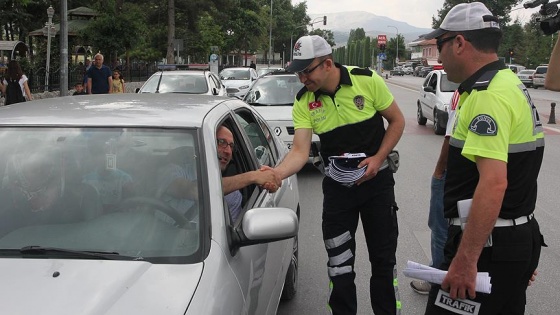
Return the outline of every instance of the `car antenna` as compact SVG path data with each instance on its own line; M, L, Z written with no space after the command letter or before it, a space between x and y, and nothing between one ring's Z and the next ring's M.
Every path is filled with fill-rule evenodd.
M163 71L161 71L159 80L158 81L158 82L155 93L159 93L159 89L163 74Z

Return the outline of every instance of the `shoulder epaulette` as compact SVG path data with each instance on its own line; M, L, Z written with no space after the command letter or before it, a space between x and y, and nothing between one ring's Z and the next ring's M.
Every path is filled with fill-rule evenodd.
M306 86L302 87L299 91L296 96L296 100L298 100L298 102L301 98L308 90Z
M486 72L480 77L477 80L473 85L472 88L474 90L486 90L490 84L491 80L495 77L499 70L491 70Z
M353 75L357 75L372 76L373 74L374 73L370 70L366 68L354 68L349 72Z

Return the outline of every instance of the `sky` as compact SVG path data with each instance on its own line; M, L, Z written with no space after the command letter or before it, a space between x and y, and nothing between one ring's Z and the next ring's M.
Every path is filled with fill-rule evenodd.
M373 13L379 16L385 16L398 21L406 22L413 26L425 28L431 28L432 17L436 16L438 11L442 6L445 0L307 0L307 10L308 14L322 14L335 12L356 11L365 11ZM538 8L530 9L525 9L520 5L518 10L512 11L512 20L519 16L522 24L529 21L531 14L538 12ZM304 0L291 0L294 5ZM339 6L343 3L343 7Z

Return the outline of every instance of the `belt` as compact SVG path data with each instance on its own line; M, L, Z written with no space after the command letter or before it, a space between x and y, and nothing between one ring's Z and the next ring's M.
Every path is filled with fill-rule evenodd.
M529 214L531 215L523 216L513 219L509 219L497 218L496 222L494 226L495 227L508 227L512 226L521 225L527 223L534 218L534 214L533 213ZM461 226L461 223L460 218L450 218L448 219L449 225Z

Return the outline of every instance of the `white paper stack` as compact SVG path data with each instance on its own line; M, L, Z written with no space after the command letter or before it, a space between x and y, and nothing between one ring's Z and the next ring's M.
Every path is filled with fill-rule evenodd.
M411 261L407 261L407 267L406 267L403 272L405 276L413 278L427 281L431 283L441 284L443 280L447 274L447 271L445 271ZM477 275L475 289L478 292L487 293L491 293L491 278L487 272L478 272Z

